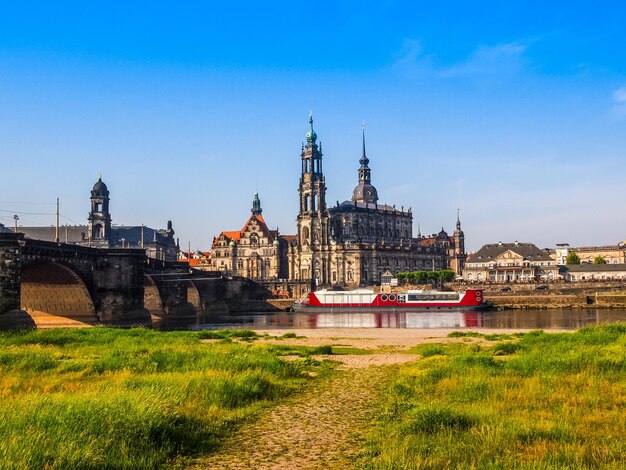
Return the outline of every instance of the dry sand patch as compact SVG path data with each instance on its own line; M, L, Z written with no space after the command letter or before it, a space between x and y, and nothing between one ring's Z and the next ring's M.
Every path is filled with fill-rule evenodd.
M258 341L274 344L317 347L327 345L339 347L348 347L371 350L372 352L389 353L395 351L407 350L420 344L433 343L464 342L470 338L450 338L446 336L452 331L474 331L484 334L525 332L530 330L516 329L505 330L489 329L422 329L388 328L321 328L319 329L272 329L256 330L259 335L268 335L275 338L263 338ZM286 333L293 333L302 338L291 338L279 339L277 338ZM479 340L477 337L469 340Z

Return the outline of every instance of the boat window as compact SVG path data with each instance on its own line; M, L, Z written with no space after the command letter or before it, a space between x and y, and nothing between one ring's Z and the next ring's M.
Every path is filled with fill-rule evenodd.
M406 302L406 295L398 295L398 303L402 303Z
M384 294L381 296L381 300L383 301L387 301L387 296L388 295Z
M389 299L391 301L395 301L396 297L395 294L390 294Z
M459 293L422 293L418 294L408 294L408 301L455 301L459 300Z

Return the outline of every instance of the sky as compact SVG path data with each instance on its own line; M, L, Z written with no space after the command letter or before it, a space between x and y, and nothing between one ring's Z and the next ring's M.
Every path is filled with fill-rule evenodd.
M0 224L12 226L14 213L25 226L54 224L54 201L59 197L63 224L87 223L90 190L101 172L110 192L113 224L165 227L170 219L182 246L207 251L220 231L240 229L249 216L255 191L259 193L266 223L284 234L295 233L301 146L312 110L315 129L323 146L328 205L349 199L356 184L364 121L372 178L382 202L413 210L415 234L419 223L422 234L453 230L459 208L469 252L487 243L521 241L544 247L614 244L626 238L626 4L616 1L435 2L365 1L297 2L4 2L0 11Z

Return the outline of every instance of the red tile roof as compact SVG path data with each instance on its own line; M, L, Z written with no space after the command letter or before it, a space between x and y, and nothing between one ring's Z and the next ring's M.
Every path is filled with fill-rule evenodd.
M212 247L214 247L221 236L223 236L229 240L232 241L238 242L248 226L252 221L254 217L259 224L260 229L263 234L269 238L270 244L274 240L278 232L274 230L269 230L265 221L261 214L256 215L252 214L246 222L243 227L240 231L225 231L221 232L219 236L214 239Z

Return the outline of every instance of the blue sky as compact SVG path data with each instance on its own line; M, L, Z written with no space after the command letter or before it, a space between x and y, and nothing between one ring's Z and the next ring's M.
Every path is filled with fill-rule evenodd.
M300 146L307 128L308 110L313 110L316 130L323 144L328 204L348 199L356 183L362 121L366 121L367 147L374 182L382 202L411 208L424 234L452 228L459 207L469 250L496 241L531 241L544 248L562 242L580 245L613 243L626 238L623 202L626 198L626 7L619 2L238 2L199 2L109 2L96 7L90 2L15 2L0 6L0 223L12 225L12 214L18 211L25 226L54 224L52 204L59 195L65 221L86 222L90 188L101 171L110 190L113 223L163 226L171 218L182 244L206 250L219 231L240 228L248 217L254 192L259 191L267 223L287 234L295 231Z

